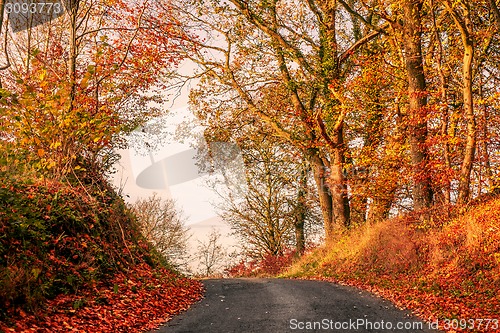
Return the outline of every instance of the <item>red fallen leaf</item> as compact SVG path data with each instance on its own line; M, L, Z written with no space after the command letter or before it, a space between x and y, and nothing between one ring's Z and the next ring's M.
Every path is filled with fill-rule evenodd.
M14 330L0 322L0 329L7 332L24 331L28 332L27 328L34 328L38 332L66 332L70 331L81 332L143 332L154 328L171 319L173 315L188 308L193 303L202 298L203 288L200 282L176 275L165 269L157 269L155 274L149 266L142 264L130 270L128 278L119 274L105 284L101 282L83 291L78 296L61 295L50 301L44 311L37 313L38 317L33 316L19 317ZM75 301L81 299L86 299L84 306L76 310L72 308ZM119 285L120 293L116 294L109 290L109 283ZM108 300L106 304L100 304L101 300L105 294ZM136 286L135 292L132 291L132 286Z

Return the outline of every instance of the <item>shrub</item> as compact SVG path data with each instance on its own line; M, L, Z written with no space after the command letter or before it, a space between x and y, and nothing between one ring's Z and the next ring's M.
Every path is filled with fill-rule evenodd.
M427 211L421 219L416 212L397 219L385 220L373 225L365 225L339 235L329 245L317 250L299 261L286 273L286 276L323 278L368 289L390 299L399 305L415 310L425 318L497 318L500 300L498 292L500 285L500 197L490 197L488 202L478 202L468 207L457 207L450 214L437 211ZM483 327L482 331L489 331Z
M152 263L156 260L149 253L149 246L141 237L133 216L129 213L120 197L103 181L100 186L70 186L57 181L39 180L30 182L10 181L3 179L0 188L0 308L4 309L20 307L26 310L35 310L46 298L52 298L61 293L75 293L82 287L91 286L97 281L116 272L126 270L129 265L135 262L145 260Z
M296 250L288 249L281 255L266 254L262 258L256 259L247 258L242 260L238 263L226 269L225 273L231 277L241 277L264 276L276 276L288 269L297 257Z

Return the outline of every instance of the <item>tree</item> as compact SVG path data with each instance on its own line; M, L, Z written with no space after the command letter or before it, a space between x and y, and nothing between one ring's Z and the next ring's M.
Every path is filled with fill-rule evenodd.
M240 142L245 168L245 175L244 186L227 186L223 179L220 184L213 184L222 198L222 203L218 206L221 216L231 227L244 243L246 252L254 257L263 258L268 255L281 256L285 250L294 246L300 254L304 251L306 230L311 230L318 219L316 208L310 195L309 169L307 163L294 155L293 148L285 143L278 144L264 133L253 132ZM228 169L225 173L234 171Z
M230 100L239 99L240 111L254 114L259 120L267 123L275 135L301 150L311 165L313 172L321 205L327 239L331 236L336 227L350 227L350 211L347 181L345 174L345 156L348 149L344 141L344 126L347 110L343 104L343 94L342 83L349 68L346 64L353 53L378 35L378 31L370 32L355 39L347 28L339 33L339 22L345 22L349 17L335 1L258 2L233 0L227 3L183 1L178 7L179 15L185 24L203 32L204 39L190 38L194 52L185 55L204 70L197 76L202 78L202 83L217 82L218 88L212 85L211 92L217 93L219 99ZM274 99L275 104L269 103L272 92L276 92L280 99Z
M474 73L485 73L481 68L488 59L488 52L492 50L496 20L495 7L489 2L475 2L473 7L469 1L447 1L436 4L432 1L377 1L362 3L362 7L370 12L370 18L378 17L389 23L390 29L384 29L382 33L397 42L391 43L405 67L407 81L406 108L402 109L401 118L410 146L410 155L412 159L413 179L412 193L414 208L418 209L428 207L437 199L440 192L444 194L444 202L451 202L450 191L456 169L460 169L458 176L457 202L462 204L468 199L471 186L471 173L473 169L477 134L474 107ZM361 9L350 1L350 12L357 17L366 27L370 27L371 22L361 15ZM461 64L458 59L455 40L460 40L463 47ZM455 83L453 73L460 68L462 73L462 81ZM442 147L442 156L436 155L435 147L437 141ZM485 38L475 46L474 39L477 34ZM461 144L455 149L457 141L461 143L462 134L465 138L463 148ZM453 23L458 28L454 32L449 23ZM440 129L434 125L440 117ZM475 57L481 58L473 68ZM462 130L462 113L466 129ZM456 97L462 95L462 102L457 102ZM436 86L439 97L433 95ZM423 60L427 52L428 58Z
M457 1L453 2L376 0L368 1L233 1L222 4L213 1L195 2L185 1L179 10L179 18L204 31L203 39L189 38L194 51L185 55L200 66L200 89L193 94L193 107L206 124L221 123L217 133L231 141L256 124L266 123L268 134L277 142L286 141L311 164L328 236L336 222L349 220L349 224L380 220L402 210L425 209L436 203L463 203L478 194L496 186L498 178L495 140L491 137L498 128L493 119L497 119L498 75L498 8L495 1Z
M407 111L404 115L410 150L413 178L412 192L414 208L419 209L430 207L433 201L433 191L431 175L427 171L429 160L427 141L428 136L426 82L422 51L422 18L423 0L405 0L403 1L373 1L368 7L372 17L375 16L383 19L389 23L391 32L386 27L382 32L386 35L392 35L402 46L401 58L406 70L407 86ZM376 28L351 7L350 11L369 27ZM400 48L399 44L394 47Z
M138 200L130 206L138 220L143 236L154 245L157 250L166 257L169 262L175 266L186 269L190 259L187 250L187 243L190 236L188 233L189 229L185 227L181 212L175 207L175 202L171 199L162 199L156 193L147 198Z
M463 204L470 200L474 192L481 193L484 187L482 183L486 178L490 185L494 183L491 170L489 149L488 127L493 124L487 120L489 112L494 112L491 104L485 101L493 90L485 77L492 79L496 70L491 62L497 57L498 29L495 11L491 1L459 1L453 2L446 1L439 3L431 2L435 39L438 46L440 91L440 95L444 112L442 131L448 138L444 140L445 148L445 160L448 167L454 171L458 187L456 191L456 203ZM454 40L444 47L442 40ZM480 117L476 105L480 105L482 115ZM450 117L447 113L449 109L453 110ZM446 75L445 68L451 68Z
M467 136L465 150L460 172L458 190L458 203L463 204L469 201L471 173L475 156L476 148L476 118L474 110L473 82L474 47L474 37L471 2L467 1L458 1L453 4L449 1L444 1L445 9L451 16L458 30L459 30L463 48L463 63L462 68L463 96L464 114L467 125Z
M13 34L3 30L6 48L5 53L11 64L2 77L3 95L7 104L2 107L2 131L15 140L19 149L29 152L29 161L40 171L53 177L90 176L103 173L114 163L116 156L114 148L125 145L122 134L129 132L145 121L158 114L159 110L149 105L151 101L162 102L161 97L150 89L162 86L162 81L176 65L178 58L176 50L179 46L170 38L175 28L163 2L139 1L129 3L118 0L109 1L71 0L67 13L54 21Z
M429 160L426 143L427 137L427 119L426 107L427 103L426 90L426 80L424 72L421 40L422 30L421 16L422 12L423 1L406 0L402 3L404 22L403 26L398 28L402 30L402 35L408 82L408 104L409 122L408 131L411 151L412 163L414 170L414 176L413 195L414 205L416 209L427 208L431 206L433 199L433 194L431 181L431 177L427 171L428 161Z
M360 225L366 222L372 223L388 218L391 210L400 198L404 200L409 199L401 197L401 189L406 183L411 181L410 175L411 164L407 155L407 149L401 113L401 98L395 98L405 87L405 76L404 69L396 67L391 61L394 57L393 49L384 50L388 43L388 38L384 37L370 44L351 57L351 66L358 69L356 75L352 75L345 83L346 97L344 103L349 108L351 116L346 121L346 141L352 142L346 165L346 172L349 179L352 224Z
M204 133L205 140L210 143L205 164L214 164L215 168L222 171L222 179L208 184L217 190L223 202L218 207L226 221L230 222L232 227L245 243L250 244L249 251L260 256L267 254L281 254L284 249L294 245L298 254L304 251L306 244L306 236L316 232L317 224L320 220L318 207L309 163L303 156L301 152L284 140L274 136L271 128L265 123L259 122L258 117L248 114L233 118L217 117L205 117L204 106L205 101L195 99L205 94L203 85L193 90L193 103L198 106L193 110L206 126ZM218 105L219 111L224 110L230 113L240 113L239 106L229 102ZM238 150L242 157L240 163L231 163L235 156L233 148ZM269 104L277 104L275 99L270 96ZM284 236L272 239L276 235ZM266 216L261 215L265 210Z

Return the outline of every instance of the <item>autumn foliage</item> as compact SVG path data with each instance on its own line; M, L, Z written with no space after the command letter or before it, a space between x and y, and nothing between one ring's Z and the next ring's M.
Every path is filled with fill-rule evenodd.
M297 257L297 251L290 249L285 249L282 255L274 255L269 253L260 258L244 258L237 263L227 268L224 272L230 277L262 277L275 276L287 270L292 264Z
M4 14L4 1L0 6L0 35L2 40L0 74L0 331L44 331L131 332L149 329L182 310L201 296L201 285L179 275L141 234L136 220L108 179L119 156L115 150L126 147L125 135L159 113L159 108L152 105L164 101L157 92L179 61L179 42L172 38L175 30L166 2L135 1L131 3L119 0L103 1L74 0L63 15L42 25L28 26L23 31L10 31L10 16Z
M131 269L125 274L117 274L111 280L99 283L92 288L82 290L76 295L60 295L54 299L47 302L44 309L33 314L28 314L20 309L17 312L14 325L10 321L0 322L0 328L7 332L143 332L157 327L167 321L174 315L185 310L194 302L201 298L203 289L200 282L190 280L164 268L153 269L145 263Z
M246 154L247 184L270 182L267 200L256 190L255 200L274 205L253 205L248 222L265 212L262 222L286 221L294 224L297 247L301 253L305 243L304 222L322 220L327 246L302 260L291 273L343 282L373 290L427 318L499 318L500 233L499 199L467 206L500 189L499 97L500 11L496 0L255 1L72 0L71 9L57 20L13 34L9 30L8 20L0 21L0 189L0 318L16 331L37 326L47 330L82 330L135 331L177 311L199 297L200 285L176 276L162 265L162 260L140 234L134 219L113 189L105 181L118 157L115 149L127 146L125 136L158 115L168 87L186 87L189 78L175 71L181 61L188 60L197 68L192 75L200 84L191 93L191 108L206 128L205 140L235 143ZM242 262L233 268L233 275L279 274L292 257L282 254L281 240L271 255L257 261ZM299 166L295 171L280 165L257 172L262 163L249 163L257 157L248 153L265 142L269 147L269 160L283 161L283 152L289 154L286 164ZM236 226L242 219L241 204L236 202ZM253 223L251 231L257 227L268 233L273 228ZM137 312L156 313L148 322ZM158 287L172 298L157 294Z
M183 277L169 268L162 258L141 235L134 216L127 210L123 201L112 189L106 186L71 186L55 181L46 180L27 182L3 182L0 188L0 229L2 236L0 245L0 328L6 332L15 331L66 332L71 330L93 332L137 332L157 326L201 297L201 284Z
M426 222L417 214L409 215L403 218L388 220L374 225L368 225L343 235L339 235L333 244L306 257L289 271L289 276L316 278L348 284L372 291L394 302L400 306L410 309L422 318L428 320L457 318L467 320L473 318L496 319L500 318L500 238L499 198L495 198L485 203L478 203L463 214L442 209L431 214L432 218ZM489 332L488 328L484 325L474 331ZM451 219L446 218L447 213L459 215Z

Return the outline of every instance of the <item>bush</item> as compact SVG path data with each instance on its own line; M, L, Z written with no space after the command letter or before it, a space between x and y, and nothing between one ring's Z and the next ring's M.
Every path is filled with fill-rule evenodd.
M144 260L153 263L156 259L149 254L149 246L141 237L134 219L126 208L122 199L103 181L100 186L70 186L57 181L40 180L19 182L3 179L0 188L0 309L22 308L33 311L47 298L52 298L61 293L74 293L86 286L91 286L99 280L116 272L126 270L132 263Z
M153 244L156 250L167 259L169 263L173 265L180 270L187 270L188 264L190 260L187 249L187 242L189 238L188 229L184 224L184 219L181 211L177 208L174 200L170 199L163 199L156 194L144 199L137 200L130 208L137 218L138 223L142 234L146 240Z
M287 249L283 255L266 254L263 258L255 259L243 259L237 264L226 269L225 273L231 277L236 277L275 276L287 270L293 263L297 256L296 250Z

